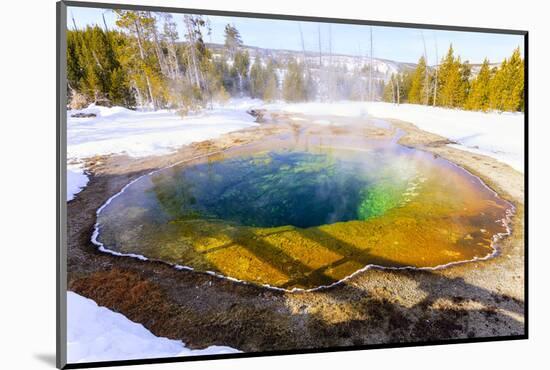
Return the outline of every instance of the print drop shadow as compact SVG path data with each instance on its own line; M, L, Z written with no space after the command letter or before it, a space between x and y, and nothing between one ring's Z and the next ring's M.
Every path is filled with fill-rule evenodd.
M34 356L33 357L42 363L51 367L55 367L56 365L56 354L54 353L36 353L32 355Z

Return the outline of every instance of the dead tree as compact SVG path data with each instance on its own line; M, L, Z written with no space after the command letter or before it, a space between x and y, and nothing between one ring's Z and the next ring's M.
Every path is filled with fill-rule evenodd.
M301 25L299 22L298 25L300 35L303 58L304 66L307 76L310 72L307 58L307 54L306 52L304 39L302 30Z
M319 68L321 71L322 63L322 50L321 37L321 33L320 24L318 24L318 38L319 56Z
M168 76L167 66L164 54L161 47L161 41L158 32L156 24L156 17L150 12L146 13L151 22L148 28L153 37L153 41L155 52L159 65L160 70L163 75Z
M328 81L329 79L328 89L329 99L330 101L334 100L334 94L335 90L334 86L333 65L332 42L332 31L330 23L329 26L329 71L328 69L329 76Z
M427 53L425 39L422 31L420 31L421 33L423 43L424 53L424 59L426 64L425 73L424 83L423 87L424 101L424 105L428 105L429 101L429 77Z
M375 100L373 98L373 78L372 74L373 70L373 42L372 31L372 27L370 27L370 55L369 76L369 100L371 101Z
M322 58L322 48L321 31L321 27L319 23L318 26L318 38L319 58L319 79L320 81L319 85L321 88L324 83L326 86L326 81L323 82L322 80L325 80L325 73ZM320 94L319 94L322 100L324 99L324 93L320 88Z
M164 36L166 40L167 49L168 53L168 67L170 71L171 77L174 80L179 79L180 75L180 68L178 58L177 47L176 42L178 38L177 26L173 20L172 15L168 13L163 13L164 19Z
M434 87L433 106L435 107L437 103L437 99L438 81L438 62L439 64L438 50L437 43L436 34L434 31L435 54L436 52L436 63L434 67L435 69Z
M195 33L193 23L193 19L188 15L184 15L184 23L186 28L188 41L188 50L187 57L188 55L189 65L191 66L190 70L194 79L194 83L196 87L201 88L201 79L199 73L198 62L196 52L196 46Z
M391 88L392 92L392 103L395 104L396 102L395 90L395 86L393 80L394 80L394 76L393 73L390 79Z
M104 25L105 31L108 35L109 30L106 22L105 16L105 12L102 12L102 17ZM74 17L73 20L74 22Z
M143 44L144 43L143 36L143 32L141 23L136 16L133 20L133 24L136 35L138 47L140 54L140 58L143 63L145 63L146 57ZM144 70L144 75L150 99L153 106L153 109L157 110L157 105L154 96L151 83L148 75Z
M401 92L400 94L399 79L400 79L399 74L396 79L397 88L396 92L397 100L397 105L400 105L400 98Z

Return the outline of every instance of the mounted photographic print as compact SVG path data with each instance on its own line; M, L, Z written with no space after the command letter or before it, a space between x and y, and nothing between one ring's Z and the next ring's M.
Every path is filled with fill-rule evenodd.
M58 367L68 368L256 356L527 338L526 256L527 104L527 31L517 31L216 11L73 2L58 4Z

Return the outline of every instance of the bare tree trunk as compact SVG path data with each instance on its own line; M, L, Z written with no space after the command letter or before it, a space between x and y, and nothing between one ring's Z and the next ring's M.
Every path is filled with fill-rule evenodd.
M188 82L192 85L196 83L197 82L193 79L192 68L192 64L191 60L190 53L191 52L187 51L186 55L187 63L187 67L186 72Z
M398 75L396 79L397 87L397 105L401 104L400 103L400 92L399 81L399 77Z
M307 73L309 74L309 70L307 61L307 57L305 48L305 44L303 34L300 23L298 23L298 26L301 40L301 44L304 61L304 65Z
M318 26L318 38L319 58L319 78L320 82L319 85L322 89L324 83L325 87L327 82L322 80L326 78L322 59L322 47L321 32L321 28L319 23ZM319 94L322 100L324 99L324 93L321 88L320 93L321 94Z
M332 51L332 33L331 26L329 23L329 76L328 81L329 79L328 90L329 100L332 101L334 97L334 93L335 89L333 85L334 84L333 79L333 63L332 56L333 58Z
M134 21L134 25L137 37L138 46L140 53L140 57L143 62L145 62L145 54L142 42L142 33L139 25L137 21ZM151 103L153 104L153 107L156 111L157 107L153 93L152 88L149 77L145 71L143 73L145 77L149 95Z
M396 102L395 90L394 81L393 83L394 78L392 74L392 78L391 76L390 80L392 92L392 103L395 104Z
M169 48L169 52L172 60L172 79L179 79L180 75L180 68L178 59L177 54L177 47L172 41Z
M196 87L201 88L201 80L199 76L198 66L195 47L195 38L193 30L189 16L185 15L184 18L184 22L186 26L188 34L189 44L189 51L188 56L192 64L192 68L194 76L195 82Z
M97 56L96 52L93 49L92 51L92 55L94 59L94 60L101 71L105 70L104 69Z
M160 41L158 34L158 31L156 25L156 18L150 13L152 12L147 12L148 17L149 17L154 20L154 22L151 27L151 32L153 36L153 41L155 48L155 53L156 53L159 64L159 68L160 68L162 74L166 76L168 75L167 70L167 68L165 58L161 48Z
M132 85L133 91L134 89L136 96L137 94L137 102L139 106L142 106L143 104L143 98L141 93L139 89L136 84L135 80L134 79L131 83Z
M102 17L105 29L105 32L109 32L109 30L105 19L105 15L103 11L102 16Z
M319 68L321 71L322 65L322 50L321 35L320 24L318 24L318 38L319 56Z
M310 77L310 72L309 65L307 60L307 56L305 48L305 44L303 34L300 23L298 23L299 30L300 34L302 50L304 61L304 66L306 77L306 96L309 98L311 95L309 83L311 76Z
M435 107L437 103L437 99L438 81L438 73L439 65L438 67L439 62L438 53L437 42L436 35L434 32L434 39L435 47L436 59L435 70L434 87L433 106Z
M166 60L167 58L167 67L169 70L171 80L176 80L180 78L180 69L178 57L177 52L178 51L176 43L178 37L177 32L177 28L176 24L173 20L172 14L167 13L160 13L164 21L164 37L166 38L166 42L168 54Z
M424 105L428 105L429 101L429 86L428 63L426 47L425 39L422 31L420 31L421 33L423 43L424 51L424 58L426 66L425 71L425 75L423 88L424 100Z
M369 76L369 100L373 102L373 85L372 81L373 77L372 78L373 64L373 44L372 31L372 27L370 27L370 57Z
M360 72L358 77L359 79L358 83L359 85L359 99L362 101L366 100L365 99L365 86L362 73ZM361 44L359 41L358 45L358 49L359 53L358 54L360 58L360 64L364 66L365 61L361 46Z

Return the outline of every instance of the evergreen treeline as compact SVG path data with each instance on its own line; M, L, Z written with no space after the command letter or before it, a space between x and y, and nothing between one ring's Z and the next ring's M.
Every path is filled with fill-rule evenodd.
M452 46L437 67L428 67L425 57L421 57L415 70L394 75L384 84L384 76L367 64L349 71L345 63L333 63L333 55L324 56L319 45L318 63L313 61L318 57L307 57L305 49L301 58L291 55L280 61L272 57L250 56L242 41L239 31L232 25L227 24L224 31L225 41L223 47L210 48L203 39L211 33L208 20L199 15L183 15L180 20L184 34L179 36L176 20L171 14L142 11L116 10L118 28L114 30L98 26L69 30L67 34L67 59L68 91L71 108L81 108L93 102L102 105L119 105L131 108L145 106L155 109L166 108L175 109L183 114L210 106L213 101L225 101L231 96L248 96L269 101L280 99L293 102L316 100L381 100L397 103L409 103L477 110L493 110L512 111L523 110L523 62L518 48L499 68L492 68L486 59L477 75L473 79L470 65L454 55Z
M489 61L485 59L476 76L472 76L471 66L468 61L462 62L460 58L454 55L454 51L451 44L446 55L438 66L432 68L428 67L424 55L420 58L416 68L412 71L393 75L384 87L383 100L388 102L420 104L472 110L524 111L524 62L521 56L519 48L515 49L511 57L504 60L500 66L491 68Z
M93 102L105 105L120 105L131 108L138 106L148 106L154 109L173 108L185 113L206 107L214 100L226 100L232 95L248 95L268 100L278 99L279 84L277 79L275 62L271 61L265 66L257 59L251 67L248 51L242 48L242 42L238 29L228 24L225 29L225 47L220 55L214 55L204 42L204 36L210 32L209 23L200 16L192 15L182 16L185 31L184 42L180 42L175 20L170 14L156 14L152 12L117 10L117 25L121 31L95 26L80 30L75 27L67 32L67 52L68 90L71 107L78 108ZM159 24L163 24L163 29L159 31Z

